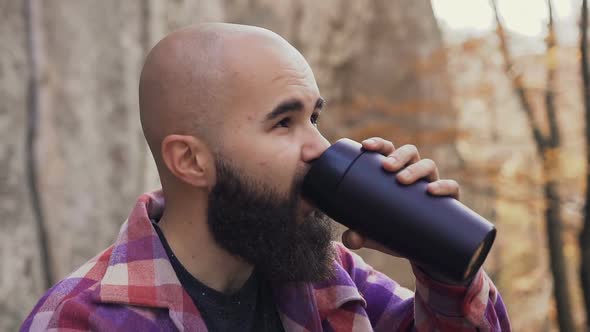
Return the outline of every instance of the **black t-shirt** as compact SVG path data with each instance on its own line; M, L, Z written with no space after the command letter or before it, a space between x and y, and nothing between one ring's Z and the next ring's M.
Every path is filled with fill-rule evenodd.
M241 289L232 294L224 294L205 285L187 271L173 253L157 223L152 221L155 229L165 249L170 261L181 284L187 292L200 312L209 332L242 331L285 332L276 309L269 284L254 271Z

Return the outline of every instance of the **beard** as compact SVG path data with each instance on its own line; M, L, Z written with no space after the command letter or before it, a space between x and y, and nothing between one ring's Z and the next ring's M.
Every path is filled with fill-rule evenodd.
M268 281L291 282L313 282L322 281L332 277L334 273L332 264L334 255L331 243L334 231L332 222L326 215L317 210L304 217L298 211L301 195L302 173L298 172L294 178L291 191L286 195L281 195L277 192L242 174L224 158L216 157L217 181L209 196L208 217L208 226L217 243L231 254L238 256L254 266L257 272Z

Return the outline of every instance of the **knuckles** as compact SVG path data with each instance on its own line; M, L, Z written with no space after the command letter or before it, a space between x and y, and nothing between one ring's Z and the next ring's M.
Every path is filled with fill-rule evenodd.
M423 159L420 161L425 167L433 169L436 168L436 163L431 159Z

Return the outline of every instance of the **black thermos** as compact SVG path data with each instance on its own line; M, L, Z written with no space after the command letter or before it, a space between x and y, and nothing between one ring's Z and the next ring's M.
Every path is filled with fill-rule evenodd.
M455 281L463 281L473 277L483 263L495 239L496 230L491 223L452 197L437 197L427 193L427 180L420 180L410 185L404 185L395 180L395 174L384 170L382 164L385 155L364 150L361 144L352 140L344 138L339 140L325 151L317 160L313 161L309 171L303 181L303 195L332 219L374 240L416 263L427 270L436 272Z

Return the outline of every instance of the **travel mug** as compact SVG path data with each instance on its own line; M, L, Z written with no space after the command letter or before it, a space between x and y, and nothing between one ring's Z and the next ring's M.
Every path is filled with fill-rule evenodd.
M344 138L339 140L325 151L319 158L313 161L310 168L303 181L302 195L323 212L336 221L389 248L427 270L436 272L452 280L460 282L473 277L483 263L490 250L496 235L496 229L491 223L452 197L438 197L427 193L427 180L420 180L410 185L400 184L395 177L396 173L392 173L383 169L382 162L386 157L378 153L364 150L361 144L352 140Z

